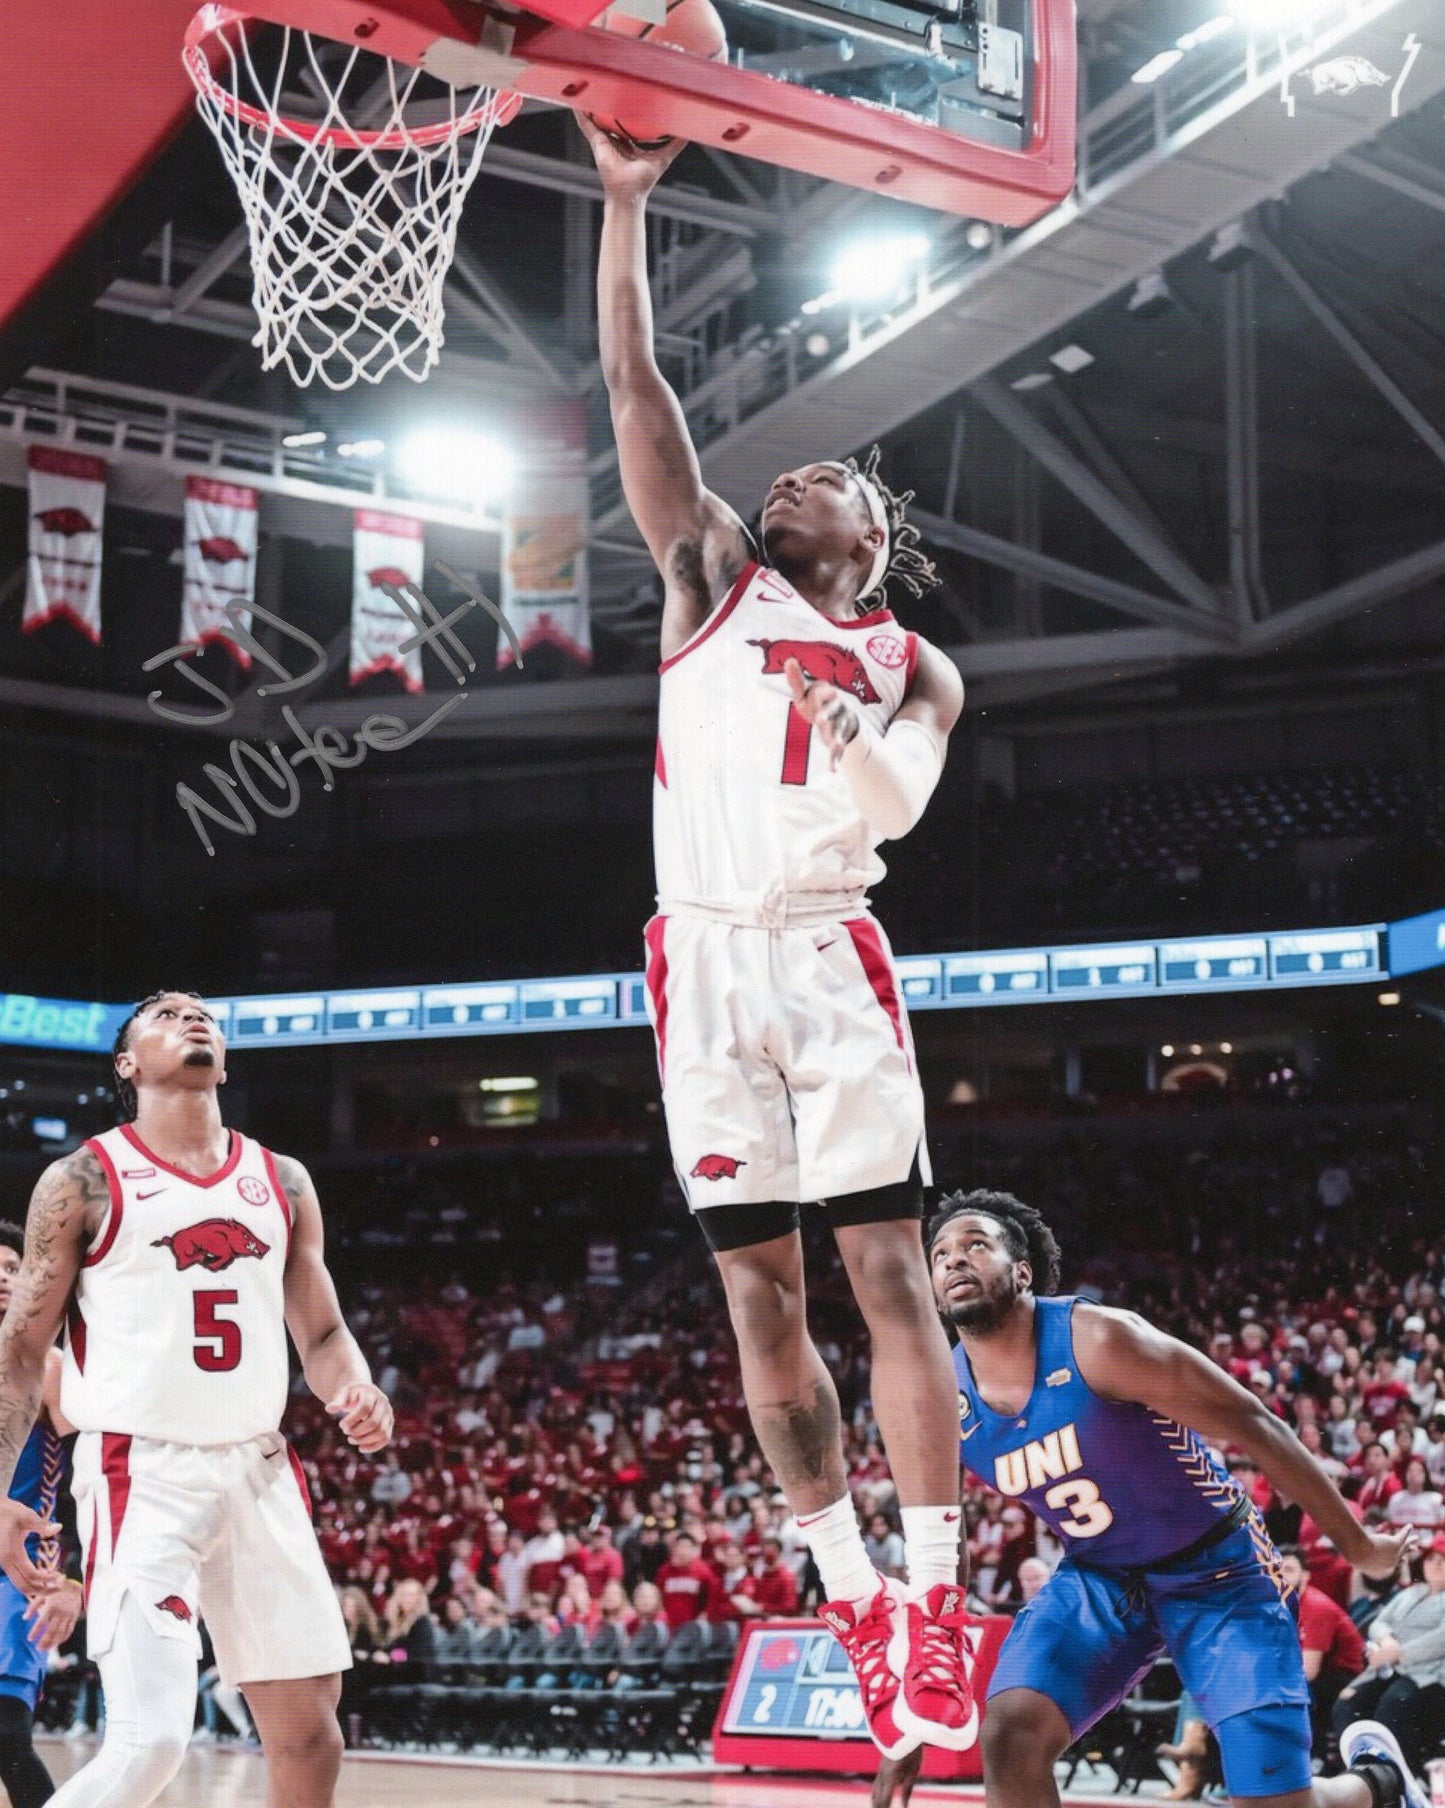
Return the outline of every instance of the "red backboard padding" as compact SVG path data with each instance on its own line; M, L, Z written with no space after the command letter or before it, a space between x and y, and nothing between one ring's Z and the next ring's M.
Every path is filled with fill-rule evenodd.
M0 24L0 328L137 179L189 116L194 96L180 63L180 46L195 0L5 0Z

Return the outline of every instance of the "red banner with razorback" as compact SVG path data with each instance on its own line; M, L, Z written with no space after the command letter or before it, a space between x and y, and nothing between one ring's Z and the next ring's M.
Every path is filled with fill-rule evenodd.
M400 645L417 634L417 626L388 593L387 584L403 592L408 584L421 588L425 561L423 524L414 518L370 510L357 510L354 517L354 557L350 679L353 684L384 670L394 671L408 691L418 692L424 687L420 645L403 654Z
M104 459L44 445L29 447L29 521L27 587L22 626L27 633L61 617L98 645L101 640L100 591L103 523L107 470Z
M236 630L226 612L234 607L238 627L249 631L254 598L258 531L258 495L252 488L193 475L187 479L184 518L184 577L180 641L186 645L218 642L244 670L250 667L251 656L235 638Z

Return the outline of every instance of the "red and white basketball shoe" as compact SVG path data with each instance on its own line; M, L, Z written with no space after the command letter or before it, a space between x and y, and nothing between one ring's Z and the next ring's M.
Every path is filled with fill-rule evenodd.
M970 1620L962 1587L940 1582L919 1599L906 1601L896 1619L889 1660L900 1681L898 1696L892 1705L892 1718L899 1731L917 1741L959 1752L969 1750L979 1738L979 1713L972 1686L974 1659L964 1633Z
M879 1588L869 1607L860 1611L853 1603L845 1601L826 1603L819 1609L819 1617L835 1634L851 1662L858 1683L870 1735L882 1753L891 1760L906 1757L923 1743L923 1736L904 1732L894 1718L902 1684L889 1662L889 1650L904 1603L904 1590L897 1581L879 1576Z

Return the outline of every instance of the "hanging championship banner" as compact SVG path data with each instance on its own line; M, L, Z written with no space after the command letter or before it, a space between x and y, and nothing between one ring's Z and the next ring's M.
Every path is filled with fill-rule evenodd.
M557 647L580 666L590 666L592 659L588 605L587 564L588 497L585 416L581 403L562 403L540 410L529 419L515 477L503 516L501 606L519 641L523 655L543 642ZM504 635L498 641L498 666L505 669L514 663L513 649Z
M254 594L258 525L258 498L255 489L196 476L187 477L184 516L184 574L180 642L186 645L219 642L244 671L252 664L250 654L234 639L235 631L226 614L227 606L236 606L239 625L249 631Z
M43 446L31 446L28 454L30 519L29 523L27 589L21 628L28 633L61 616L98 645L101 640L100 589L102 535L107 465L99 457Z
M419 519L359 509L354 514L354 559L350 678L353 684L382 670L394 670L409 691L418 692L424 687L420 645L403 654L399 645L417 634L417 627L382 587L388 583L402 590L409 583L420 589L424 572L424 529Z

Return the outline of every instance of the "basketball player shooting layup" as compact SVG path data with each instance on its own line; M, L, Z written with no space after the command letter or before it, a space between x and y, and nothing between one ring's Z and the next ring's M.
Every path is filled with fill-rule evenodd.
M1309 1698L1296 1627L1269 1537L1249 1498L1211 1456L1204 1441L1247 1451L1282 1494L1308 1512L1351 1564L1373 1577L1391 1576L1414 1535L1368 1532L1293 1432L1216 1365L1135 1315L1056 1293L1060 1248L1038 1212L1007 1194L979 1191L946 1198L928 1228L929 1259L939 1311L959 1332L955 1357L962 1461L981 1481L1026 1504L1065 1544L1064 1562L1014 1622L990 1681L982 1737L987 1808L1058 1808L1053 1766L1071 1743L1119 1702L1165 1650L1217 1735L1231 1800L1262 1808L1426 1808L1392 1734L1374 1722L1358 1721L1341 1739L1345 1776L1312 1780ZM872 1799L878 1808L910 1792L916 1760L881 1770Z
M864 897L883 872L875 847L916 824L941 774L947 737L962 709L962 685L952 662L894 621L884 585L894 579L917 593L935 579L895 498L868 467L827 459L778 476L763 503L761 559L735 510L705 488L680 406L655 363L646 263L645 199L679 146L647 151L617 142L583 119L604 187L598 306L601 352L626 500L665 582L654 824L659 903L646 931L648 984L672 1157L724 1282L752 1425L816 1559L830 1603L823 1611L855 1666L872 1735L884 1752L906 1752L924 1741L963 1750L977 1737L955 1585L960 1516L953 1448L956 1394L944 1336L933 1309L918 1231L926 1169L922 1096L889 947ZM872 1342L872 1399L903 1509L909 1594L875 1572L864 1550L845 1477L837 1393L806 1330L799 1201L824 1203Z
M242 1686L268 1761L271 1802L291 1808L331 1808L340 1761L339 1672L351 1665L347 1634L316 1542L301 1468L278 1429L288 1390L288 1326L308 1383L353 1445L370 1454L390 1441L393 1413L342 1318L324 1258L321 1213L306 1169L223 1126L216 1093L224 1077L225 1044L209 1011L191 994L164 991L142 1002L118 1033L114 1063L125 1122L46 1169L30 1201L24 1258L0 1333L0 1494L6 1489L38 1408L47 1353L65 1320L60 1410L79 1429L72 1480L84 1548L88 1653L100 1666L107 1722L101 1752L52 1798L54 1808L147 1808L172 1780L188 1745L195 1715L199 1613L211 1633L223 1681ZM27 1554L25 1539L59 1531L19 1501L0 1501L0 1563L22 1593L42 1597L59 1579Z

